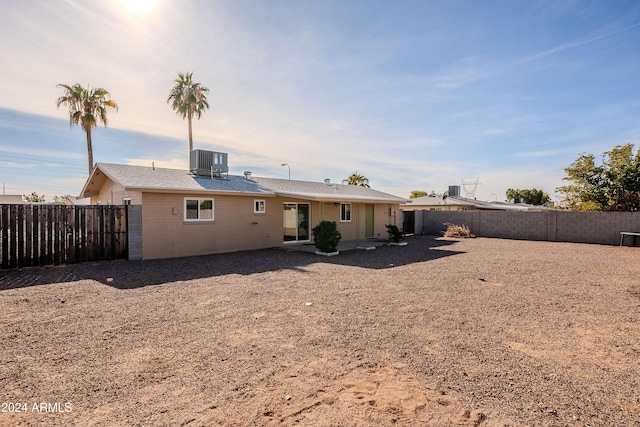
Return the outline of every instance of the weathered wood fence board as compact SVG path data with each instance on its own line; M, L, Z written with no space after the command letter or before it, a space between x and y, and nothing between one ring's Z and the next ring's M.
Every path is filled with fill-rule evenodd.
M54 265L103 260L126 259L128 254L127 223L127 206L75 206L53 205L6 205L0 205L0 269L17 268L32 266Z

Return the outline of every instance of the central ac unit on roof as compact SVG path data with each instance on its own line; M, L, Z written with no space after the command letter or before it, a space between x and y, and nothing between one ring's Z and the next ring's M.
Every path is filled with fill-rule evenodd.
M198 176L219 176L228 173L229 169L228 164L228 154L226 153L197 149L190 152L190 172Z

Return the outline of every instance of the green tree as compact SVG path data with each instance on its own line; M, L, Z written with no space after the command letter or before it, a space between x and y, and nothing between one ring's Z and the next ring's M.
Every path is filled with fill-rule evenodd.
M110 99L110 95L108 91L102 88L84 88L79 83L72 86L65 84L59 84L56 86L64 89L64 94L57 99L57 107L64 105L69 108L70 125L80 125L85 132L87 144L89 175L93 169L92 129L100 123L107 127L107 109L112 108L117 111L118 107L116 103Z
M519 200L523 203L534 205L543 205L547 203L551 200L549 195L543 191L534 188L532 189L513 189L509 188L506 192L507 201Z
M72 196L68 195L60 196L57 195L53 197L54 203L54 204L59 205L65 205L66 203L67 198Z
M192 77L193 73L179 73L178 78L174 81L175 85L170 92L167 102L171 104L171 108L184 119L186 118L188 122L189 151L193 151L192 120L194 116L200 119L203 112L209 108L209 106L206 95L210 90L199 83L193 82Z
M567 176L562 179L570 183L556 190L565 195L564 203L569 209L584 211L637 211L640 207L640 151L634 154L634 144L619 145L602 154L602 164L597 166L594 154L585 153L580 155L565 171Z
M358 173L358 171L356 171L350 175L346 180L347 184L350 185L355 185L370 188L369 181L366 177Z
M429 194L425 191L419 190L412 190L410 195L410 199L412 199L426 196Z
M40 196L35 191L30 194L32 195L23 195L23 200L28 203L38 203L45 202L45 197L44 195Z

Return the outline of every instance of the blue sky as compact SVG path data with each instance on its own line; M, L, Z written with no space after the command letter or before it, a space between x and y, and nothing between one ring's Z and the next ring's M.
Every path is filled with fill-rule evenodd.
M194 147L228 152L231 173L287 178L287 162L293 179L339 182L357 169L377 189L405 197L414 189L442 192L450 185L479 179L478 200L504 200L506 188L540 188L554 196L554 189L563 184L564 169L584 151L598 155L616 145L640 140L640 3L635 1L340 1L156 0L87 2L78 0L9 0L0 5L0 180L6 194L26 194L35 191L51 200L54 195L78 194L87 177L85 136L79 127L69 127L67 110L56 108L55 101L61 94L58 83L91 85L108 89L120 110L109 114L109 127L94 130L94 161L188 168L187 124L165 102L178 72L193 71L195 80L208 87L211 108L194 125Z

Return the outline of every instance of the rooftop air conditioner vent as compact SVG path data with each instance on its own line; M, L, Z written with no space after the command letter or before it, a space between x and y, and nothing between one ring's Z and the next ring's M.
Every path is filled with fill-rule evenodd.
M219 177L223 174L228 174L229 169L228 164L228 153L217 152L197 149L190 152L190 172L198 176Z

